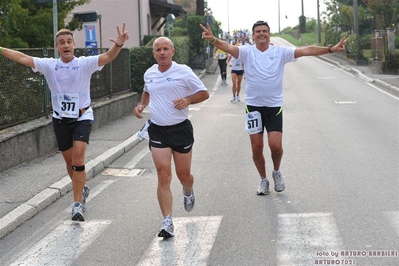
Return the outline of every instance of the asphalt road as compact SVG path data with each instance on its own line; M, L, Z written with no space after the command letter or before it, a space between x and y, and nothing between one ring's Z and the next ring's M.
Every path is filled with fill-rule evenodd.
M281 193L272 192L266 196L256 196L259 179L251 158L249 139L244 129L244 102L230 103L231 87L220 86L219 75L208 75L202 78L212 96L206 102L191 106L190 112L195 134L195 140L192 169L195 180L196 207L192 213L184 212L180 185L175 175L173 180L175 237L166 241L156 237L162 221L156 197L157 177L148 148L148 141L144 140L115 161L104 171L88 182L92 190L84 223L71 223L70 218L71 194L64 196L0 241L0 265L219 265L324 265L333 263L343 265L399 265L399 212L398 208L399 138L399 99L337 67L315 58L300 58L297 62L288 64L284 76L284 125L282 174L287 188ZM267 174L271 176L270 152L265 147ZM241 94L244 99L244 89Z

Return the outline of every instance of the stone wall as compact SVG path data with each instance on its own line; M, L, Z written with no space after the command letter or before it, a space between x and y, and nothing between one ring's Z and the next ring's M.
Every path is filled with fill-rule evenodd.
M58 150L55 137L53 130L51 117L47 118L44 117L39 119L0 131L0 172L2 172L16 166L50 154ZM92 130L96 130L110 122L128 115L132 114L133 108L138 104L139 98L137 93L128 93L115 96L110 99L100 100L91 103L94 113L94 121Z

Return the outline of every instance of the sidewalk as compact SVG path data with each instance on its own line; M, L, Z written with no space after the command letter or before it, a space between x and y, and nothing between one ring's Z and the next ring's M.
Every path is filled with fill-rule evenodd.
M340 53L335 53L331 54L328 54L318 57L338 66L342 67L351 73L361 78L367 82L372 83L380 87L384 88L399 97L399 75L395 75L379 74L372 73L372 70L367 66L356 65L351 61L345 58L344 54Z
M4 237L26 221L30 219L59 198L63 196L71 190L71 182L69 177L66 172L65 165L61 153L57 152L31 162L23 164L0 174L0 238ZM135 134L145 123L145 119L140 120L132 115L117 120L92 132L89 145L86 154L86 167L88 180L104 170L109 165L120 156L128 151L139 142ZM393 91L399 95L399 75L378 75L371 73L367 66L360 66L352 65L344 58L334 54L328 54L319 58L341 67L365 80L367 82L372 82ZM201 78L205 74L206 70L193 70Z

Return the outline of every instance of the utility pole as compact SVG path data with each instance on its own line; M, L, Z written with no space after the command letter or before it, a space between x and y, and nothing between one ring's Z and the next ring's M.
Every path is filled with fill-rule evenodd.
M353 4L354 22L354 34L356 35L357 41L357 47L356 58L358 58L360 54L360 43L359 28L358 11L358 2L357 0L353 0Z
M318 43L321 43L321 30L320 15L320 11L319 0L317 0L317 14L318 30Z
M227 24L228 28L228 32L230 35L229 21L229 1L227 0L227 14L228 26Z
M56 34L58 31L58 17L57 4L57 0L53 0L53 23L54 47L54 58L58 58L58 50L56 48Z
M280 0L278 0L278 32L281 33L280 26Z

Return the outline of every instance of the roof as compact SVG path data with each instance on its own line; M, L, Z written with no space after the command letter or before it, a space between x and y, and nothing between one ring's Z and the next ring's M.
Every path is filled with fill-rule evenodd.
M182 6L171 4L167 2L165 1L167 0L149 0L150 6L150 11L153 16L158 17L165 17L169 14L173 14L176 18L177 17L183 14L186 14L187 12Z

